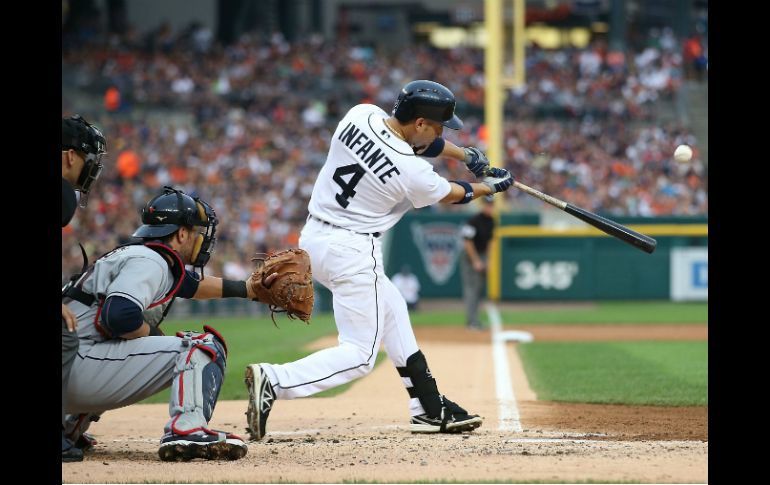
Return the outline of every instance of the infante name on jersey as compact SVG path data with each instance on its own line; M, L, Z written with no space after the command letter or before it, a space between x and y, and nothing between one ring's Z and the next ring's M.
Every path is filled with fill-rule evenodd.
M378 146L364 133L362 129L349 122L338 138L376 175L384 168L390 166L390 168L378 175L379 180L384 184L386 183L386 178L390 178L394 174L399 175L400 171L385 154L382 148ZM359 144L360 148L356 149ZM373 152L372 148L376 148Z

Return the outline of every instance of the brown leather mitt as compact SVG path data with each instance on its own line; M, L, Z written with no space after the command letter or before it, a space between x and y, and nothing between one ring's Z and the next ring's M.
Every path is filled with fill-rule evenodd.
M314 301L311 265L309 254L302 249L292 248L269 255L259 254L251 260L257 262L257 267L247 281L255 296L255 300L268 304L275 325L275 312L286 312L291 319L298 318L308 323L311 317ZM265 281L274 273L278 274L269 284Z

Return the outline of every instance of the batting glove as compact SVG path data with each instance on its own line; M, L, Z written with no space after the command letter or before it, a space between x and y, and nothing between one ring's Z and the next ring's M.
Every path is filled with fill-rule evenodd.
M467 147L463 149L466 158L463 160L467 167L477 178L477 179L483 177L490 164L490 163L486 155L477 148L473 147Z
M508 170L500 168L488 168L484 177L481 181L481 183L487 186L496 193L504 191L511 187L513 184L514 178Z

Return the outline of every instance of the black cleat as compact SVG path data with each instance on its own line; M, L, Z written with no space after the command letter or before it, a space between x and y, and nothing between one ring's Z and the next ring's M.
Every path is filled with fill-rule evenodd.
M473 430L481 426L483 419L477 415L471 415L457 404L449 400L445 396L441 396L443 405L441 409L441 416L437 416L433 417L426 414L412 416L410 423L410 429L412 433L459 433Z

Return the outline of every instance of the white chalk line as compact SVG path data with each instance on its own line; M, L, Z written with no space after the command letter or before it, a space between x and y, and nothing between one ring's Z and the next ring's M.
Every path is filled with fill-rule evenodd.
M492 337L493 357L495 376L496 395L498 402L498 413L499 419L498 430L503 431L521 433L523 430L521 425L519 412L511 381L510 368L507 355L506 344L507 340L515 340L532 341L532 336L526 332L502 332L502 321L498 308L491 302L487 302L486 307L489 318Z

